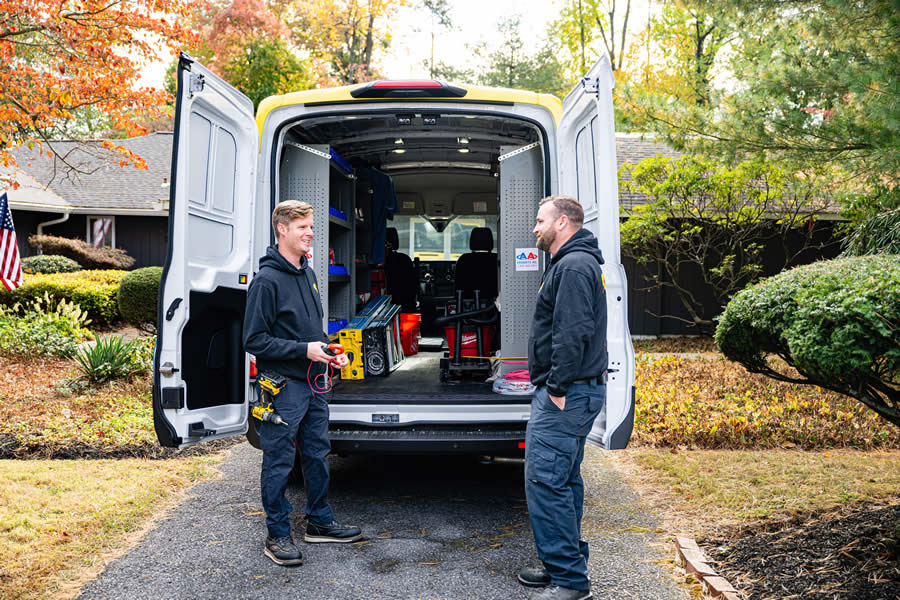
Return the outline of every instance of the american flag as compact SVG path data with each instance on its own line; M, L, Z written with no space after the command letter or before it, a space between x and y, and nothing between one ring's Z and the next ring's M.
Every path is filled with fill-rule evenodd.
M7 194L4 192L0 197L0 282L8 291L20 286L24 282L12 217L8 202Z

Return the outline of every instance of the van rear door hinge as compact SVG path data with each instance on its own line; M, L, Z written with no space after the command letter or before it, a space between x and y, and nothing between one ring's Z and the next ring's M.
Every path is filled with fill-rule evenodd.
M198 74L192 73L190 76L189 90L192 96L196 93L202 92L205 85L205 80L203 74Z
M600 77L584 76L581 81L582 86L583 90L586 94L593 94L599 98L600 92Z

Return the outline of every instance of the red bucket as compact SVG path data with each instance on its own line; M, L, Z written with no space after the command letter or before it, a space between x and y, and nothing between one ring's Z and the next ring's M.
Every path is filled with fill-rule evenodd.
M477 341L477 337L474 327L465 327L461 335L462 341L462 356L478 356ZM452 325L444 326L444 332L448 343L449 353L451 358L455 357L455 341L456 327ZM490 352L492 337L492 327L487 325L481 326L483 346L483 350L486 354Z
M418 313L400 313L400 323L401 341L405 355L413 355L418 353L418 342L420 335L420 325L421 315Z

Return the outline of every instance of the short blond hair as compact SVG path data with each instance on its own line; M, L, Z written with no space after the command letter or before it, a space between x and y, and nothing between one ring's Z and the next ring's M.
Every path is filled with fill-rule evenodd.
M569 222L578 227L582 227L584 222L584 212L582 207L576 198L566 195L552 195L546 197L540 201L539 206L546 204L551 203L556 211L557 217L561 215L567 216Z
M313 206L305 201L289 200L280 203L276 206L272 214L272 225L276 239L279 238L277 227L278 224L283 224L287 226L296 219L304 218L313 214L314 210Z

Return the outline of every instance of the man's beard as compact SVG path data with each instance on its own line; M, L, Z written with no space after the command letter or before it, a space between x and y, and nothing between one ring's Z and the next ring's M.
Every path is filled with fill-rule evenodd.
M555 232L551 230L538 237L536 245L538 249L546 252L550 252L550 248L555 240Z

